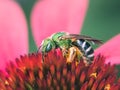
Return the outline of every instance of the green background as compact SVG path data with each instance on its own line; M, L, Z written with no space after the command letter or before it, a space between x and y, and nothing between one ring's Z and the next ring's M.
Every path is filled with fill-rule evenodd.
M103 40L105 42L109 39L118 34L120 34L120 0L89 0L89 6L86 17L85 16L85 20L83 25L82 32L80 33L87 35ZM24 11L27 19L29 30L29 51L32 52L36 51L37 49L31 33L30 22L30 14L33 6L36 1L37 0L18 0L16 1L20 4ZM120 69L119 65L118 68L119 69ZM119 39L118 41L120 41Z

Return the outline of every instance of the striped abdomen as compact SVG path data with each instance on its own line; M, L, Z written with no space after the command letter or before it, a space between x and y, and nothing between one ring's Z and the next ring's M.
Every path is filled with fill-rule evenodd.
M85 57L87 57L90 61L91 59L90 63L93 59L94 57L94 51L90 44L85 40L81 39L79 39L77 40L71 43L76 46L84 53Z

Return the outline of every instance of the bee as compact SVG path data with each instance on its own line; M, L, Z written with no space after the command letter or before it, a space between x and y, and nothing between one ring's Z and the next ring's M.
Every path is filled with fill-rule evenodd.
M91 44L89 43L91 42L95 44L102 44L102 41L100 40L98 40L88 36L75 34L70 34L66 32L58 32L54 34L53 34L49 37L42 41L42 42L38 50L38 52L42 52L43 55L47 53L52 50L59 48L62 51L63 55L67 60L67 61L65 62L70 63L74 60L79 63L81 59L83 59L85 64L87 64L87 65L92 63L93 62L94 54L94 49L93 49Z

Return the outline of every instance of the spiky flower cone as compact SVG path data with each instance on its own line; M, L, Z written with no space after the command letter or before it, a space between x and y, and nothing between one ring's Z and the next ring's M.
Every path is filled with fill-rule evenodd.
M16 59L16 63L15 64L11 62L6 66L6 70L7 74L1 71L0 74L0 90L120 90L120 84L119 80L117 80L115 67L114 65L106 64L104 62L105 58L101 56L97 56L94 61L94 63L88 66L84 66L86 65L81 61L76 67L75 61L70 64L66 64L66 60L67 59L63 58L61 51L57 50L56 50L48 53L46 56L42 57L41 53L37 54L31 54L27 56L21 56L20 59ZM41 61L44 59L44 62Z

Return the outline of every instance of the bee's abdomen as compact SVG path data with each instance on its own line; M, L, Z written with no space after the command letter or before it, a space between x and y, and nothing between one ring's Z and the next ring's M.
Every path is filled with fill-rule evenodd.
M90 44L86 41L82 39L77 39L79 40L74 41L72 44L76 46L83 52L86 57L92 60L93 60L94 55L94 51Z

